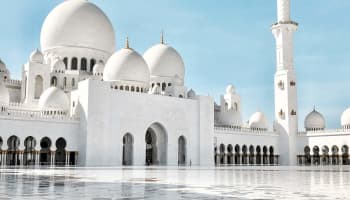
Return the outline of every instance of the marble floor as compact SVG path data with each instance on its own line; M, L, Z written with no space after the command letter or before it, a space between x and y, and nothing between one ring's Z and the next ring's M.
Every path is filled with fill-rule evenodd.
M53 168L31 169L0 169L0 199L91 199L95 200L136 199L285 199L312 199L316 200L331 199L350 199L350 167L346 166L324 167L288 167L228 166L226 167L132 167L108 168Z

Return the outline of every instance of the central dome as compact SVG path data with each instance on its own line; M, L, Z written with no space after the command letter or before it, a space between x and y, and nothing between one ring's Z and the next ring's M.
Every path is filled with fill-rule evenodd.
M106 52L112 54L115 50L115 44L116 42L115 35L112 24L101 9L86 0L66 0L51 11L45 20L41 30L41 47L43 51L53 49L59 47L82 47L94 49Z

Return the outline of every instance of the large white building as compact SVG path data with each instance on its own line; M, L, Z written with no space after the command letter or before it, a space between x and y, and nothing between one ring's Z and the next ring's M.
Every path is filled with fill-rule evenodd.
M51 11L42 26L40 41L42 46L31 54L27 63L23 65L22 80L12 80L4 62L0 61L0 127L0 161L1 165L39 165L64 166L69 165L92 166L143 165L198 165L207 166L218 164L269 165L281 164L290 165L349 164L348 147L350 143L350 109L345 110L341 118L341 128L334 130L325 130L325 118L314 109L305 119L305 130L298 129L297 82L293 60L293 35L299 25L290 19L290 0L278 0L278 20L271 28L276 41L277 64L274 84L275 92L275 120L270 123L262 112L256 112L246 123L241 116L241 104L240 97L233 86L228 86L219 104L215 103L212 97L199 95L185 86L185 65L180 54L162 40L141 55L130 46L127 39L124 48L116 50L116 42L114 29L107 16L95 5L85 0L66 0Z

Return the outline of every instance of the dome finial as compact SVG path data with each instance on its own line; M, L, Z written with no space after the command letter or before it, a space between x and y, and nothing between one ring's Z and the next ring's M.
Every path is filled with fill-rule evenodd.
M129 39L127 35L126 40L125 47L126 49L130 49L129 44Z
M161 42L160 40L161 44L164 44L164 31L162 29L161 34Z

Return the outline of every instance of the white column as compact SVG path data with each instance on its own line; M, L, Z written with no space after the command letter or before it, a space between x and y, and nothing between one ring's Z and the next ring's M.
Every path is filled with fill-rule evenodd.
M277 6L278 18L278 22L286 22L290 21L290 0L277 0Z

